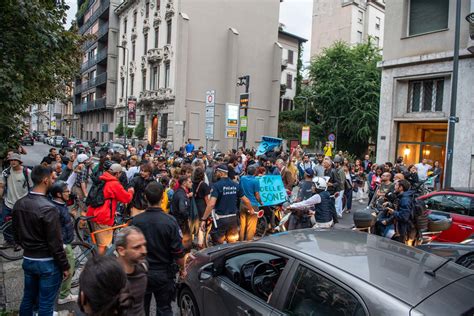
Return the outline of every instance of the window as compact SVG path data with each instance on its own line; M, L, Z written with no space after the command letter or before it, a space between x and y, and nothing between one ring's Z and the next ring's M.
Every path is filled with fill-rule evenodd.
M288 50L288 59L287 57L288 64L293 64L294 52L292 50Z
M165 113L161 115L161 119L160 128L159 136L162 138L167 138L168 124L168 115L169 114Z
M426 200L426 204L429 210L439 211L463 215L470 215L474 211L473 206L474 205L472 199L469 197L454 195L435 195Z
M152 76L150 84L150 90L158 90L159 84L159 68L158 66L154 66L152 70Z
M375 39L375 43L377 47L380 47L380 38L377 36L375 36L374 39Z
M168 63L170 62L166 63L165 68L165 88L169 88L170 80L170 63Z
M161 0L156 0L156 10L159 11L161 6Z
M381 19L380 17L376 17L376 21L375 28L378 30L380 30L381 23Z
M171 20L167 21L167 44L171 44L172 24Z
M363 11L359 10L358 13L358 20L357 18L358 23L362 24L363 22Z
M361 31L357 31L357 43L362 43L363 39L363 35Z
M144 55L148 54L147 53L148 47L148 33L146 34L144 34Z
M409 24L408 35L414 35L446 29L448 28L449 4L449 0L410 0L409 7Z
M287 74L286 84L287 88L288 89L292 89L293 79L293 78L292 74Z
M127 20L125 17L123 24L124 29L123 32L125 35L127 32Z
M124 97L125 87L124 89L125 79L123 78L121 78L121 96L122 98Z
M134 87L134 75L130 75L130 95L133 95Z
M283 99L282 106L282 111L287 111L292 110L293 100L287 99Z
M409 97L408 112L437 112L442 111L443 100L444 84L444 79L440 78L435 79L429 79L409 82Z
M154 37L154 48L158 48L159 40L159 28L157 28L159 27L155 28Z
M143 70L142 73L142 91L145 91L146 89L146 70Z
M148 18L149 16L150 5L150 1L148 0L147 0L145 4L145 18Z
M324 315L352 315L359 316L366 315L364 308L354 296L346 290L335 283L301 265L297 270L294 278L290 286L290 290L284 306L283 312L292 315L309 315L313 314Z
M137 11L134 11L133 14L133 27L136 27L137 21Z
M132 60L135 60L135 55L136 43L134 40L132 43Z
M126 61L126 55L125 51L122 50L122 65L125 65Z

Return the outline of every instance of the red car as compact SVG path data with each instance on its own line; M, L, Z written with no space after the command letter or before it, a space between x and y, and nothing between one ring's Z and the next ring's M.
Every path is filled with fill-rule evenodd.
M468 238L474 234L474 189L472 188L463 189L459 188L454 188L452 189L430 193L419 198L420 199L425 201L428 209L432 213L452 218L452 226L447 230L442 232L436 239L436 241L443 242L460 242Z

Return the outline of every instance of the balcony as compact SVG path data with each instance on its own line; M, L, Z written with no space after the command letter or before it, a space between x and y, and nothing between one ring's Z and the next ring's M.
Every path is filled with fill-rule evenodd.
M82 103L74 106L74 114L75 114L96 110L105 109L106 107L106 98L102 98L98 99Z
M153 49L149 49L147 53L147 59L149 63L156 63L163 59L163 49L161 48L151 48Z
M96 33L97 37L97 40L100 40L103 36L107 34L109 30L109 24L107 21L106 23L102 25L99 29L100 30Z
M107 79L107 72L105 72L99 75L94 78L95 80L95 84L93 85L97 86L101 85L105 83L106 83Z
M167 4L166 5L165 20L170 20L175 13L175 11L172 0L168 0Z
M101 61L107 57L107 49L103 49L97 54L96 54L94 58L92 58L86 62L81 65L81 72L84 72Z
M158 27L161 23L161 15L159 10L154 13L154 17L153 24L154 28Z
M164 103L167 101L171 101L175 99L175 95L174 97L173 92L170 88L160 88L157 90L147 90L140 92L139 99L140 99L139 103L140 105L144 105L157 104Z
M109 8L110 4L110 0L102 0L100 6L91 16L79 29L80 34L84 34L101 15Z

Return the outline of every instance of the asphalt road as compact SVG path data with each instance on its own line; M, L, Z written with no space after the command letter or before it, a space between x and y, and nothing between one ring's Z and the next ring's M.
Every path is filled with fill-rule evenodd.
M36 143L32 146L24 146L22 147L26 150L27 154L22 156L23 160L23 163L25 166L32 167L39 164L43 158L49 154L49 151L52 146L45 144L41 142L34 142ZM59 152L59 147L58 150Z

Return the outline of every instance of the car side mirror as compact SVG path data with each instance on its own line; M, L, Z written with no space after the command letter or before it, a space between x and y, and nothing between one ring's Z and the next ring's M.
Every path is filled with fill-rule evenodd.
M199 272L198 277L200 281L206 281L211 279L218 274L215 268L214 263L209 263L205 265L199 270Z

